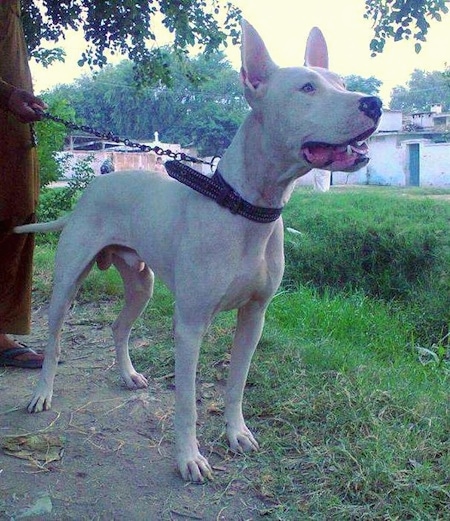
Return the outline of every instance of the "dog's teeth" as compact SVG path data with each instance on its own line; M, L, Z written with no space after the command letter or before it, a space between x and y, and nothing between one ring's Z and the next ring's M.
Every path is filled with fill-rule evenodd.
M353 149L351 145L349 145L351 144L347 145L346 150L347 154L351 154L353 151Z

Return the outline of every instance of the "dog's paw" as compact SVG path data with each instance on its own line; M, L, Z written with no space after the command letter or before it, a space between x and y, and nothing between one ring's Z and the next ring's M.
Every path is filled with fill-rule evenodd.
M259 451L259 445L250 430L243 424L238 428L234 428L230 426L227 426L227 435L229 442L231 450L235 452L240 453L254 451Z
M141 374L136 372L132 372L132 373L122 376L128 389L133 390L147 388L148 386L148 381L145 376Z
M29 403L26 410L30 413L36 413L48 410L51 408L52 397L52 393L42 393L36 392L33 397Z
M197 483L203 483L207 479L213 479L212 470L206 458L197 450L187 457L183 455L178 455L178 467L182 477L186 481Z

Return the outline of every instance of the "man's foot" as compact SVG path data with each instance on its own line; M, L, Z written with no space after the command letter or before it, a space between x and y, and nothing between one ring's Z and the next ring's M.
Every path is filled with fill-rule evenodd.
M0 366L10 366L35 369L41 368L44 360L44 355L35 351L29 347L12 339L5 335L0 335Z

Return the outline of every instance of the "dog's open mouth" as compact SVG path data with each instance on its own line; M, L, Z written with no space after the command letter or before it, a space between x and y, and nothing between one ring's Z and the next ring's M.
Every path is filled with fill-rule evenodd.
M353 170L363 167L369 160L368 155L368 147L365 141L373 132L374 128L360 135L354 139L342 144L335 145L321 142L308 142L303 145L302 150L303 156L313 168L320 168L330 170L340 170L344 171L349 170Z

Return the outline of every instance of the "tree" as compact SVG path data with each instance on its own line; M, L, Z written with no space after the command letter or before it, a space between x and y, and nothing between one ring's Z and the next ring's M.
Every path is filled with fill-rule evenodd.
M230 41L237 43L239 35L238 23L241 16L241 11L228 0L149 0L143 1L127 0L22 0L25 32L31 55L46 63L63 58L59 49L45 50L40 46L42 41L59 42L68 28L83 31L87 44L87 49L80 58L80 63L87 63L94 66L106 65L106 51L127 56L135 63L136 79L141 82L154 78L169 83L171 79L166 62L155 45L157 26L161 25L173 34L173 43L175 51L181 60L189 46L198 45L209 53ZM414 39L417 53L426 39L430 20L440 20L447 11L446 0L364 0L366 9L365 17L374 21L374 36L370 45L373 55L382 52L387 39Z
M242 86L237 72L225 58L224 53L216 53L208 57L200 56L194 60L197 73L203 80L200 84L193 86L185 83L182 87L186 109L186 113L178 131L183 133L185 141L181 137L181 142L188 143L190 139L202 155L221 155L229 145L232 140L249 109L247 103L242 95ZM172 128L172 132L178 132L177 129Z
M445 111L450 109L450 89L447 81L443 73L438 71L428 72L416 69L411 75L406 87L398 86L393 89L390 102L390 108L407 112L429 112L432 104L440 103Z
M124 137L137 140L152 137L154 132L158 131L162 140L166 142L174 142L197 147L202 155L220 155L228 146L248 110L248 106L242 96L242 90L238 74L220 51L187 59L189 69L194 73L197 79L195 83L190 82L178 67L178 61L169 48L161 49L165 56L172 79L172 86L168 87L161 82L156 85L137 88L132 78L132 63L126 59L116 66L108 65L92 76L84 76L71 85L59 85L43 97L47 99L55 99L66 100L76 111L76 118L78 122L103 130L109 130Z
M24 28L30 53L41 60L43 55L40 45L43 40L56 42L64 36L64 31L71 29L83 31L87 44L87 48L80 58L80 65L86 63L92 66L104 66L107 60L105 52L127 55L135 65L135 77L138 82L147 82L152 78L156 80L162 79L166 84L170 84L171 78L165 57L155 45L157 24L160 24L173 34L173 47L178 58L183 61L188 47L197 45L207 54L226 44L228 39L237 42L240 11L230 1L210 0L150 0L146 1L126 0L22 0ZM47 53L46 59L54 59L59 57Z
M430 26L429 19L434 20L441 21L442 15L448 13L448 9L446 0L365 0L366 8L365 18L373 20L374 37L370 43L370 47L373 56L383 51L386 40L392 38L396 41L411 38L416 41L415 48L416 52L420 52L421 48L421 42L425 42L427 33Z
M379 80L372 76L368 78L366 78L356 75L350 75L343 78L348 90L355 92L361 92L370 95L377 95L382 84L382 81Z

